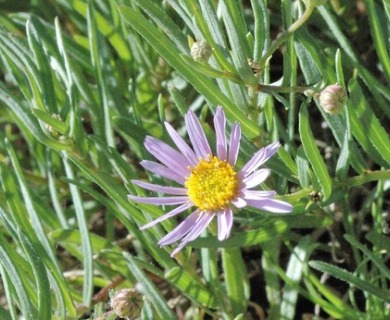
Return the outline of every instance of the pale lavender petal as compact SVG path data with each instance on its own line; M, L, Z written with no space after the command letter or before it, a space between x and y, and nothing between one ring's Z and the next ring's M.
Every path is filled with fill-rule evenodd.
M238 123L234 123L232 127L230 138L229 147L228 161L233 167L236 163L240 146L241 134L241 129L239 124Z
M167 197L143 197L131 195L127 195L129 199L135 202L142 203L158 205L174 205L181 204L185 203L189 201L189 199L187 196Z
M238 197L231 201L231 202L234 206L238 208L242 208L246 206L247 204L245 200L241 197Z
M185 181L186 181L185 177L181 176L172 170L159 163L153 161L145 160L144 160L139 163L145 168L145 169L160 176L177 182L180 184L184 185Z
M252 159L247 162L241 170L239 174L241 176L245 176L257 169L260 166L264 163L275 154L280 146L280 142L275 142L259 150L252 158Z
M183 188L172 187L156 185L138 180L131 180L132 183L144 189L152 191L165 193L169 194L180 195L187 195L187 189Z
M140 227L140 230L143 230L153 226L165 220L175 216L189 208L193 206L194 205L190 202L186 203L185 203L160 217L153 221L149 223L144 225L145 226Z
M197 221L195 225L192 229L181 241L181 242L175 250L171 253L171 257L175 256L180 250L186 246L188 242L192 241L197 238L198 238L205 228L209 225L212 220L214 216L214 212L213 214L211 213L205 212L201 218Z
M190 163L188 162L187 158L164 142L155 138L148 136L145 140L144 144L147 150L164 165L178 173L180 175L185 177L190 174L189 168Z
M226 224L225 211L221 211L223 212L217 212L218 230L218 240L221 241L225 239L226 231Z
M196 166L198 163L198 158L193 151L184 140L171 125L167 122L165 122L165 126L171 138L178 148L182 153L188 160L191 165L192 166Z
M209 145L203 130L199 121L194 112L190 110L185 116L185 121L188 133L195 152L198 158L202 158L207 159L212 153Z
M226 118L221 106L218 106L214 118L214 124L216 135L216 143L217 155L219 159L223 161L227 159L227 155L226 134L225 132L226 128Z
M191 214L182 222L174 229L160 240L157 244L161 246L169 245L182 238L193 228L199 216L199 210L196 210Z
M268 191L258 190L242 190L241 193L242 198L245 200L257 200L273 198L276 194L277 193L273 190Z
M269 176L270 172L270 170L268 169L261 169L251 174L242 180L245 189L249 189L254 187L265 181L268 176Z
M274 199L270 199L264 198L266 199L261 199L255 200L247 199L248 205L262 210L271 212L276 213L288 213L292 212L293 208L294 207L290 204L286 202L279 200Z
M233 212L230 208L226 209L226 217L227 233L225 239L229 238L232 229L233 223Z
M218 240L222 241L228 238L230 234L232 226L233 220L233 216L232 211L231 209L227 209L217 214L218 220Z

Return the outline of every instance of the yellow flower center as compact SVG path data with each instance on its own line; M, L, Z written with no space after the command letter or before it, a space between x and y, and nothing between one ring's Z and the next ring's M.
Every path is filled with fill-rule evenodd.
M236 198L238 191L238 182L237 175L232 166L224 160L222 161L216 157L209 156L209 160L201 159L196 167L190 167L191 174L186 180L185 185L188 191L188 196L195 206L202 210L214 211L222 209L229 205L232 200Z

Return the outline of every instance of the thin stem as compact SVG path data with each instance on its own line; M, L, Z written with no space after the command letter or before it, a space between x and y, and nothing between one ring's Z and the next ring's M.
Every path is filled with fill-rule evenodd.
M374 181L386 180L390 179L390 170L379 170L377 171L371 171L364 173L361 175L350 178L338 183L336 181L335 183L341 186L345 186L350 187L359 186L366 183Z
M264 93L293 93L291 92L298 93L306 93L307 90L313 91L313 87L296 86L292 87L280 86L269 85L259 84L257 86L257 91Z
M315 6L310 6L309 4L301 17L297 20L278 38L274 41L266 52L263 56L258 62L259 62L260 66L264 66L268 60L272 55L290 36L300 27L308 20L314 10Z

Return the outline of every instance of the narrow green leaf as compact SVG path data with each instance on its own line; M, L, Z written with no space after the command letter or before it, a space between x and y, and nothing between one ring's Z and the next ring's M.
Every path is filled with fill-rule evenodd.
M155 285L149 278L140 268L137 262L131 255L126 252L123 252L123 256L127 262L129 270L133 275L142 285L144 294L148 300L155 308L161 319L168 320L172 319L172 320L176 319L175 315L171 311L166 302Z
M48 113L39 109L35 108L31 110L35 116L52 128L56 131L62 134L66 134L69 129L69 126L65 123L63 121L59 120Z
M43 320L47 319L50 320L52 311L51 295L50 286L48 278L45 267L41 259L42 254L39 253L39 249L34 247L30 240L19 230L20 243L22 246L30 263L31 268L34 274L34 278L36 283L36 293L38 298L37 313L37 319Z
M350 100L348 105L351 117L352 133L372 159L383 166L389 168L390 164L390 139L388 133L382 126L375 114L373 112L361 89L357 80L353 79L349 82Z
M383 9L381 8L379 9L375 1L371 0L365 0L365 5L369 22L371 34L378 57L381 64L383 68L384 73L387 78L387 81L390 81L390 62L389 49L386 43L389 40L386 37L389 31L388 27L390 20L386 21L380 21L380 14L378 11Z
M166 12L162 10L160 6L149 0L135 0L134 2L140 7L141 7L144 12L160 27L164 33L169 35L171 40L175 43L182 53L189 53L189 48L187 42L186 36L184 34L177 25L173 21Z
M1 271L4 272L8 275L10 282L13 288L10 288L13 292L18 298L19 306L23 314L26 318L30 320L37 319L36 317L37 311L32 304L33 302L27 294L26 288L22 280L23 275L19 273L21 268L14 264L9 252L11 249L4 238L0 232L0 262L3 267Z
M82 198L78 189L75 185L71 184L70 183L69 187L79 228L82 239L83 265L84 266L83 301L84 305L89 306L92 298L93 288L93 256L92 246L89 234L88 225L86 217L83 203ZM64 152L63 154L63 162L66 174L69 179L73 179L75 178L73 170L69 162L68 157Z
M288 229L288 225L283 221L274 221L268 224L264 225L258 229L242 232L237 232L232 235L229 239L223 241L219 241L216 237L207 237L199 238L190 243L190 246L197 248L201 248L205 247L210 248L225 248L242 247L246 247L256 245L269 240L278 235L284 233Z
M111 23L104 18L101 14L95 12L96 16L96 24L100 32L106 37L113 47L121 59L128 62L131 58L131 54L125 41L121 36L111 24ZM72 4L75 10L85 17L87 17L87 5L84 1L78 0L72 0Z
M239 2L233 1L220 2L222 10L222 14L229 39L230 45L232 49L231 54L236 67L242 78L247 84L256 84L258 81L248 64L248 59L252 57L246 37L247 32L244 17L242 10L242 6L239 5Z
M311 184L310 172L311 172L308 160L307 159L303 149L301 145L298 149L297 154L296 160L298 169L298 175L299 181L302 187L304 188L308 188Z
M341 181L346 178L348 173L350 160L351 153L350 150L350 142L348 136L350 135L346 131L343 144L341 150L340 155L337 162L336 171L336 175Z
M287 266L286 275L290 279L297 284L299 284L303 276L303 273L307 264L307 259L311 251L310 247L312 244L311 236L306 236L302 238L294 249L291 255ZM280 308L280 319L294 319L296 311L296 306L298 298L298 293L293 286L287 284L283 291L282 302Z
M344 237L349 243L357 248L363 252L365 256L369 258L378 268L382 273L385 276L389 279L390 279L390 270L383 262L383 261L382 257L375 253L371 251L364 245L359 242L351 236L345 233Z
M191 299L200 304L208 308L216 308L217 306L215 302L215 299L211 292L200 282L200 278L191 275L183 269L179 267L174 268L169 270L165 273L164 277L175 286L179 288L183 293Z
M353 274L345 270L327 263L320 261L310 261L309 264L312 267L322 272L328 273L334 277L353 285L362 290L375 296L384 301L388 303L390 302L390 295L387 290L384 290L364 280L362 280Z
M332 192L332 181L330 177L325 163L320 153L318 148L315 143L314 137L310 127L308 113L307 108L305 104L303 104L299 113L299 131L303 147L308 160L310 163L315 174L318 179L321 186L321 189L324 195L324 200L327 200L330 196Z
M237 315L245 312L248 306L249 301L250 289L249 280L247 272L245 263L243 261L240 250L239 248L222 248L222 265L224 273L227 295L230 301L233 310L233 314Z

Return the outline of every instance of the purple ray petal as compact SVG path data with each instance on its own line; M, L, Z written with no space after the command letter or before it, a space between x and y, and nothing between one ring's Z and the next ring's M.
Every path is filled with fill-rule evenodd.
M129 199L135 202L148 204L159 205L174 205L181 204L185 203L189 201L189 199L187 196L167 197L143 197L131 195L127 195Z
M169 245L182 238L193 228L199 216L199 210L196 210L191 214L182 222L175 228L158 242L158 245L162 246Z
M159 192L176 195L187 195L187 189L183 188L172 187L156 185L138 180L131 180L132 183L144 189L152 191Z
M139 163L145 168L145 169L160 176L176 182L180 184L184 185L185 181L185 177L181 176L172 170L159 163L153 161L145 160L144 160Z
M140 227L140 230L143 230L151 227L159 223L177 215L180 213L193 206L194 205L190 202L186 203L185 203L169 212L160 217L153 221L149 223L144 225L145 226Z
M169 135L178 148L182 153L188 160L191 165L192 166L196 166L198 163L198 158L193 151L184 140L177 132L177 131L173 129L171 125L167 122L165 122L165 126Z
M250 189L258 185L266 180L266 179L269 175L271 171L268 169L261 169L251 174L242 180L245 189Z
M227 159L227 155L226 134L225 132L226 128L226 118L221 106L218 106L214 118L214 124L216 135L216 143L217 155L220 160L225 160Z
M171 257L175 256L180 250L186 246L188 242L192 241L197 238L210 223L212 220L215 214L213 213L209 213L205 212L202 217L199 218L195 225L187 235L183 238L182 238L181 242L175 250L171 253Z
M225 212L226 216L225 216L227 228L227 233L225 237L226 240L228 237L229 239L233 224L233 211L229 208L225 210Z
M248 205L263 210L275 213L288 213L292 212L293 208L294 207L290 204L286 202L280 200L272 199L259 199L257 200L247 199Z
M218 241L222 241L228 238L230 234L232 226L233 218L231 209L227 209L222 212L217 214L218 220Z
M241 192L241 196L242 196L244 200L259 200L273 198L276 194L277 193L273 190L268 191L260 190L242 190Z
M190 164L187 159L187 158L164 142L153 137L147 136L144 144L147 150L156 158L162 163L169 168L173 170L182 176L186 176L190 174L190 172L188 168Z
M241 170L240 172L240 176L244 175L245 176L257 169L260 166L264 163L276 153L280 145L280 143L279 142L275 142L259 150L252 158L252 159L247 162Z
M196 154L198 158L202 158L207 159L208 155L212 154L211 150L205 135L200 123L194 112L190 110L185 116L185 121L188 133L192 144Z
M232 127L230 138L229 147L228 161L233 167L236 163L240 146L241 134L241 129L238 123L234 123Z
M234 206L238 208L242 208L246 206L247 204L245 200L241 197L237 197L237 198L231 201L231 202Z

